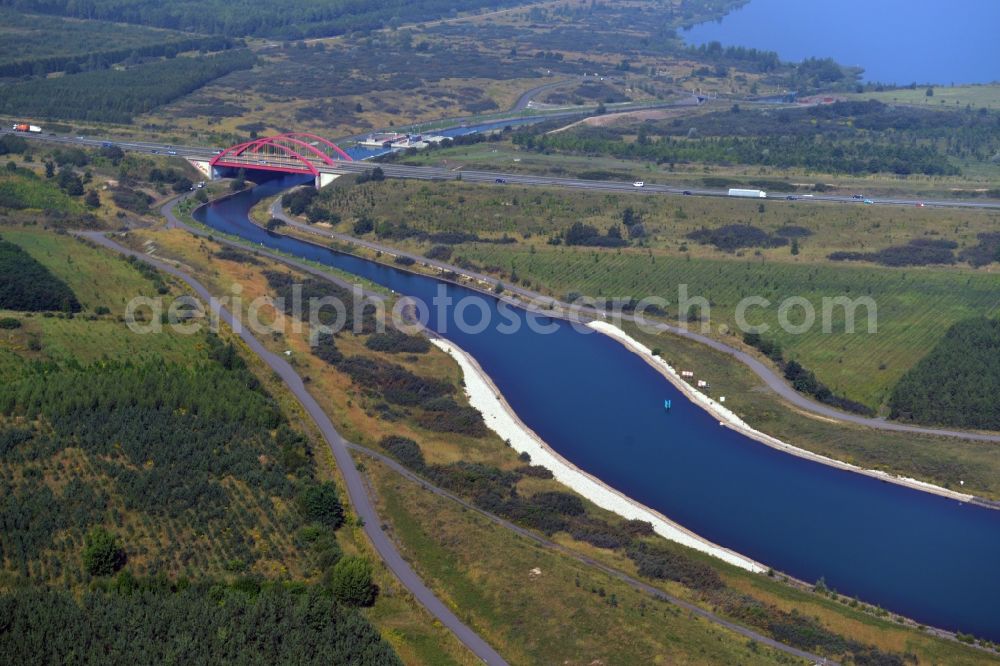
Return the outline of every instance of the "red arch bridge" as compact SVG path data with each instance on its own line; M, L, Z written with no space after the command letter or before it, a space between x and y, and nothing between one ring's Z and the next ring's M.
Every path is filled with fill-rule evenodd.
M347 153L331 141L315 134L300 132L282 134L254 139L228 148L215 155L207 164L196 164L210 176L214 176L218 168L230 168L310 175L315 177L317 188L336 178L336 173L329 167L335 167L338 162L353 161Z

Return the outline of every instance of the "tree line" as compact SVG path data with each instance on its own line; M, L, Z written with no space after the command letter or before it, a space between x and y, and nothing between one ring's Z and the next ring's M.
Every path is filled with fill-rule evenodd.
M81 310L81 305L68 285L51 273L47 268L18 246L0 238L0 275L5 276L0 283L0 308L21 311L52 311L77 312Z
M210 81L237 70L250 69L257 58L247 49L237 49L209 56L175 58L141 65L123 70L97 70L73 75L14 83L4 86L0 95L0 113L19 117L23 116L124 123L130 123L135 115L142 114L196 90Z
M974 429L1000 430L1000 403L996 398L1000 391L1000 321L979 317L958 322L951 327L939 343L922 359L902 377L893 390L889 403L892 417L904 420Z
M0 594L0 662L11 664L46 663L80 663L126 665L147 663L232 664L354 664L368 666L395 666L403 664L391 647L359 612L341 605L317 587L274 583L262 585L250 579L231 584L172 585L124 578L107 588L84 592L79 599L69 591L31 587L15 587Z
M0 5L24 11L77 18L137 24L213 35L270 37L286 39L343 34L358 31L368 31L402 23L424 21L434 18L485 7L495 8L498 3L488 0L419 0L415 2L400 0L183 0L167 3L154 0L22 0L0 0Z
M611 128L587 128L557 134L537 135L525 131L514 135L514 143L530 150L562 152L594 156L606 156L664 164L686 163L737 164L783 168L799 167L827 173L869 174L878 173L941 175L956 175L961 172L931 146L868 140L834 141L822 136L774 136L687 138L663 137L627 143Z
M133 64L147 58L173 58L186 51L218 51L234 48L237 44L231 39L215 36L182 38L178 37L170 41L102 50L92 50L86 53L57 55L44 57L31 57L0 64L0 77L17 78L33 76L40 77L53 72L63 72L70 74L106 69L117 63L129 61Z
M746 110L735 105L729 110L685 118L597 128L581 128L558 134L546 134L542 128L523 128L514 134L514 142L531 149L606 154L665 163L685 162L734 163L781 167L803 167L825 172L857 174L883 172L902 174L954 175L960 172L951 159L990 162L1000 149L1000 114L983 109L930 110L891 106L874 101L843 102L800 109ZM623 141L627 135L637 135L634 142Z
M777 342L763 337L757 333L745 333L743 337L744 343L759 350L778 365L782 369L784 376L797 391L810 395L819 401L843 410L868 416L874 416L874 410L864 404L836 394L828 387L817 379L814 373L803 366L795 360L785 360L782 346Z

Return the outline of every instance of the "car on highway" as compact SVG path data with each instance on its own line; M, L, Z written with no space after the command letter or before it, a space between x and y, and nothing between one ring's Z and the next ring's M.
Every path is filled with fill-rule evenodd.
M505 184L507 183L506 179L502 178L496 178L495 181L496 184Z
M864 198L865 197L861 194L854 194L853 196L852 194L852 199L857 200L863 200Z
M798 199L799 198L793 195L787 195L785 200L794 201Z
M177 155L177 151L173 150L169 150L168 149L167 154L172 155Z
M925 207L925 203L921 202L915 203L916 207L922 208Z
M873 199L865 198L863 201L864 204L870 205L874 203Z
M635 181L632 186L639 188L644 187L645 183L642 181Z
M689 190L684 190L682 193L683 195L690 196L692 195L692 192Z

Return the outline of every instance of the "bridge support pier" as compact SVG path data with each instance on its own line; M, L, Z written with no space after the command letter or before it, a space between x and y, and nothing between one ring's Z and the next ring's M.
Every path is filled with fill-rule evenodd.
M321 172L316 175L315 184L316 189L320 189L333 182L343 174L333 173Z
M187 160L200 172L205 175L207 180L214 180L214 170L209 160L189 159Z

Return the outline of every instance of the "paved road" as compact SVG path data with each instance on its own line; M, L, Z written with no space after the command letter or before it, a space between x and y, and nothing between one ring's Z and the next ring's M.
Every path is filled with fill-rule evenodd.
M234 316L226 309L221 307L219 317L235 329L251 350L261 358L285 383L321 431L345 480L347 493L356 512L364 522L364 530L378 554L407 590L437 619L486 664L500 666L508 663L477 634L460 620L424 583L408 563L404 560L393 542L381 529L381 522L363 479L348 450L348 444L337 431L328 417L306 388L301 378L286 360L268 350L244 327L235 325ZM206 303L211 301L211 293L194 278L169 264L124 247L98 232L82 232L80 235L100 245L125 255L133 256L154 266L158 269L182 280Z
M818 656L784 644L724 618L588 557L576 553L529 530L482 510L461 498L428 482L387 456L344 440L336 430L329 418L307 390L300 377L286 360L268 350L245 328L234 326L234 318L227 309L221 308L219 317L236 330L251 350L279 375L320 429L330 448L345 479L348 494L356 512L365 521L364 529L381 557L408 590L465 644L487 664L506 664L502 657L456 617L422 582L380 527L382 523L362 477L348 451L352 449L376 458L399 473L438 495L449 499L532 541L598 569L656 598L670 603L740 635L783 652L817 663L835 664ZM211 294L199 281L170 264L124 247L99 232L80 232L81 236L119 253L138 258L187 283L204 302L210 302ZM275 259L343 286L341 278L283 256L262 252ZM170 225L194 231L176 217L172 209L182 198L177 198L162 209ZM246 245L225 241L231 245L245 249Z
M723 627L751 640L783 652L820 664L833 666L836 662L782 643L748 628L725 619L714 613L664 591L594 559L573 551L534 532L484 510L456 495L431 483L388 456L363 446L349 443L349 448L378 460L400 475L420 485L424 489L458 504L467 510L480 514L492 522L550 550L571 558L605 573L652 597L670 603L710 622ZM941 632L941 637L951 637L945 632Z
M600 192L663 195L725 197L729 191L724 189L686 188L667 184L647 182L641 187L635 187L632 182L582 179L473 170L454 171L442 168L409 166L386 163L380 165L388 177L427 180L455 180L460 178L464 181L478 183L492 183L500 187L504 184L554 187L573 190L578 189ZM150 142L119 141L81 136L15 133L26 138L64 144L98 148L105 142L113 143L124 150L148 153L155 153L202 160L210 159L219 149L212 147L168 145ZM893 197L871 199L872 205L889 206L919 206L960 209L964 208L1000 210L1000 201L993 200L979 201L913 199ZM833 202L861 206L866 204L852 196L826 195L803 195L791 193L770 192L767 201L787 201L791 199L800 203ZM343 173L357 172L373 168L369 161L348 162L340 162L334 167L324 166L320 170L324 172ZM643 107L644 108L674 107L675 103ZM7 128L0 130L0 134L13 133ZM539 119L549 119L559 116L551 115Z
M512 112L519 112L527 109L534 97L544 92L568 85L577 79L566 79L542 85L529 89L523 93L509 110Z
M387 162L378 164L387 177L406 179L429 180L460 180L475 183L491 183L499 187L512 184L532 186L545 186L566 189L625 194L698 196L707 197L729 197L727 189L689 188L643 181L643 186L637 186L632 182L604 180L597 180L464 169L456 170L434 167L400 165ZM968 208L1000 210L1000 202L994 200L980 201L954 201L898 198L874 198L871 205L950 208ZM800 203L833 202L860 206L865 205L862 200L847 195L807 195L770 192L764 201L796 202ZM373 169L373 164L366 162L343 162L323 170L331 172L354 173Z
M753 355L718 340L686 328L652 321L622 313L622 319L699 342L738 360L750 369L770 388L793 405L822 416L842 422L888 431L956 438L988 442L1000 442L1000 434L933 428L901 423L849 413L818 402L795 390L780 374ZM349 235L324 230L302 223L284 213L278 198L272 205L270 211L272 216L299 230L391 255L406 256L417 262L445 271L449 271L493 285L503 282L488 275L469 271L450 264ZM504 282L505 292L509 292L540 304L561 306L565 309L571 309L596 319L603 319L604 312L591 308L577 307L522 287Z
M402 557L395 544L381 529L382 521L377 513L365 482L350 454L349 448L376 458L397 472L438 495L449 499L528 539L596 568L625 582L633 587L752 640L780 651L817 663L835 664L818 656L781 643L663 591L604 564L573 552L528 530L478 508L455 495L431 484L388 457L343 439L323 410L307 390L301 378L286 360L268 350L244 327L235 325L233 314L225 308L220 308L219 317L237 332L252 351L264 361L283 381L319 428L328 444L345 479L347 493L356 512L364 521L364 530L381 558L400 581L420 603L487 665L507 665L506 661L435 596ZM100 232L79 232L80 236L123 255L135 257L185 282L206 303L211 302L211 293L198 280L168 263L122 246ZM338 277L308 267L311 272L337 284L342 284ZM276 255L277 260L302 268L301 264ZM170 212L175 225L188 228Z

